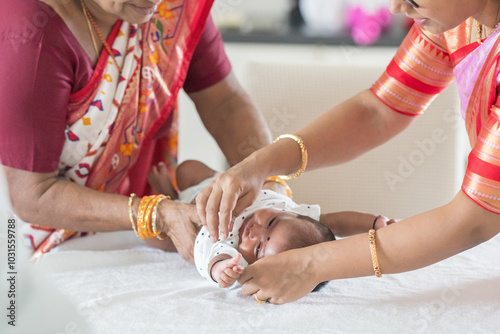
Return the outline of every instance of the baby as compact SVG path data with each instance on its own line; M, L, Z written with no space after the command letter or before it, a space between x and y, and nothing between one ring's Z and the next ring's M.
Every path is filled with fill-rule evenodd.
M194 254L195 264L199 273L208 280L221 287L228 287L233 285L243 272L245 267L261 258L288 250L310 246L318 243L335 240L334 232L338 231L341 236L345 236L365 232L373 227L378 228L385 226L393 222L384 217L356 212L342 212L320 215L320 207L316 205L297 204L286 195L286 189L280 184L273 182L266 182L254 203L241 214L234 219L233 229L226 239L212 243L208 230L203 226L195 239ZM186 161L178 166L176 177L180 191L178 199L183 202L193 203L197 193L212 181L216 177L217 173L199 161ZM173 194L173 187L165 179L165 172L161 166L153 169L150 175L149 182L158 193Z

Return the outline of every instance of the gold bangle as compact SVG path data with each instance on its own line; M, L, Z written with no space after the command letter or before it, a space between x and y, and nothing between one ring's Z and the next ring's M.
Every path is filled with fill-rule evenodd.
M279 175L278 177L282 178L284 180L289 180L294 179L301 175L305 170L307 165L308 159L307 149L302 139L299 137L295 135L291 134L284 134L276 138L274 142L276 142L282 139L287 138L293 139L299 146L301 151L301 166L297 172L292 175L289 176L285 175Z
M382 275L377 256L376 246L375 235L375 231L376 230L372 229L368 231L370 250L372 259L372 263L374 271L376 277L382 277Z
M153 209L157 202L161 197L159 196L151 196L151 200L147 206L144 215L144 231L146 231L147 238L152 238L156 237L153 232L152 230L151 221L152 213Z
M147 220L145 223L145 211L153 196L144 196L141 200L139 207L139 209L137 219L137 228L138 234L140 238L144 239L149 237L147 234L147 228L145 224L147 224Z
M253 295L253 296L256 301L261 304L264 303L268 302L265 300L260 300L257 296L255 292Z
M278 176L271 176L266 178L264 183L270 182L274 182L279 184L283 186L285 188L287 197L292 198L292 191L291 189L284 179Z
M164 240L168 238L168 234L167 236L166 233L161 232L158 232L156 226L156 222L157 210L159 205L162 200L166 199L170 199L170 196L160 195L159 194L159 198L154 207L152 215L151 223L152 231L156 238L160 240ZM164 236L160 236L163 234L162 233L166 235Z
M132 210L133 198L137 196L136 195L135 193L132 193L129 198L128 203L129 217L134 233L139 237L133 216L133 208Z

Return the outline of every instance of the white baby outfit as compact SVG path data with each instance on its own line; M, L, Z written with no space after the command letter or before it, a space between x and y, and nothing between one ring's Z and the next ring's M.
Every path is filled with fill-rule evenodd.
M210 277L208 265L213 258L221 254L226 254L233 257L239 254L237 248L239 244L239 229L247 217L258 210L266 208L271 208L308 216L319 221L320 213L320 209L319 205L296 204L293 200L285 196L270 190L261 190L256 200L250 207L246 208L242 214L235 218L233 230L229 234L228 238L212 243L208 231L204 226L200 231L195 241L194 252L194 258L196 267L198 271L203 277L217 285ZM244 267L248 265L247 261L242 256L238 264Z

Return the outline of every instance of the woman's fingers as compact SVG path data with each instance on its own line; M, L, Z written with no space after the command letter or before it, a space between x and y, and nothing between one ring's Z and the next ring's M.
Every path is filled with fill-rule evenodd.
M211 241L214 242L219 238L219 212L220 202L223 194L221 189L217 187L213 187L210 196L207 201L206 208L206 226L210 234Z
M237 216L247 207L253 203L264 181L259 178L252 178L253 174L239 172L236 166L220 175L196 196L196 204L197 210L202 222L207 228L210 234L213 243L220 237L225 239L232 228L233 217ZM248 174L248 177L244 176ZM221 235L219 236L219 230Z
M202 222L207 228L210 234L212 242L216 242L219 237L219 230L221 233L221 238L226 238L230 230L232 230L232 226L233 210L238 202L239 192L231 186L226 187L222 186L226 181L217 179L199 193L196 198L196 208Z
M309 262L305 259L310 259L311 255L314 250L310 249L306 251L309 248L291 250L263 258L248 266L238 280L242 285L242 292L247 295L252 295L259 291L258 298L274 304L280 304L294 301L301 298L311 292L318 283L314 276L314 272L310 272L307 268Z
M223 239L227 238L228 234L232 229L232 225L234 209L238 200L238 194L232 191L225 191L222 195L220 203L219 222L218 220L220 232Z
M251 281L247 281L243 286L242 284L242 293L246 295L252 295L258 292L259 291L259 287ZM240 283L241 285L241 280L238 280Z

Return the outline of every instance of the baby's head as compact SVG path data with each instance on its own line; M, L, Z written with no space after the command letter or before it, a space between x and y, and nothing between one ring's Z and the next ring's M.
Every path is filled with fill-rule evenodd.
M310 246L319 243L327 241L335 240L334 235L326 225L309 217L290 212L268 208L259 210L247 217L239 230L239 243L238 250L246 261L250 264L261 258L288 250Z

